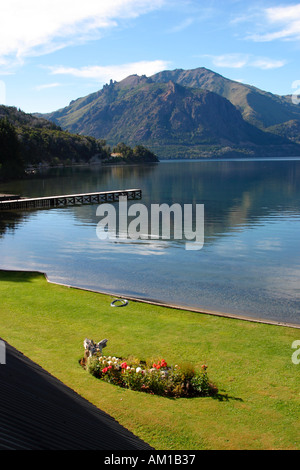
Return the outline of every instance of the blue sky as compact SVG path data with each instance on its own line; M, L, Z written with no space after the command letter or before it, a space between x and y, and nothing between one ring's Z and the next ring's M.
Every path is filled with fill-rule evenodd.
M258 1L232 0L79 0L9 0L0 4L0 103L15 106L27 112L50 112L65 106L72 100L98 90L111 79L118 81L133 73L150 75L166 69L206 67L228 78L250 84L267 91L282 95L294 93L293 84L300 80L300 2L262 0Z

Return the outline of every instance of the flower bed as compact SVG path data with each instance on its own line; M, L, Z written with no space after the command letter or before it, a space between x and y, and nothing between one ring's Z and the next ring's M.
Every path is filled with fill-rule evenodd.
M194 367L190 364L186 364L169 366L164 359L154 362L146 362L133 358L124 359L110 356L104 356L100 354L95 354L89 357L84 357L80 362L85 369L94 376L109 383L133 390L164 396L173 397L184 397L207 396L217 394L217 389L209 380L207 373L207 365L202 365L200 370L196 371Z

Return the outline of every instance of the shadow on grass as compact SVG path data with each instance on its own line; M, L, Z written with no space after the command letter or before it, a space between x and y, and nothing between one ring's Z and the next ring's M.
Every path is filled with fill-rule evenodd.
M35 279L39 278L44 277L43 273L39 272L32 271L21 271L1 270L0 268L0 281L13 282L31 282Z
M228 402L232 400L235 401L243 402L243 399L241 398L231 396L225 393L214 393L216 394L206 395L200 395L196 396L194 395L188 396L174 397L166 396L162 395L162 397L167 399L176 401L177 400L189 400L194 399L192 400L198 399L200 400L204 398L209 398L220 401L221 402Z
M218 392L207 395L200 395L196 396L190 395L192 396L172 397L164 397L172 400L185 399L198 399L209 398L220 401L221 402L228 402L232 400L235 401L243 402L243 399L241 398L231 396L226 393L225 393Z
M243 399L241 398L231 396L226 393L221 393L219 392L211 396L211 398L215 399L221 402L225 401L227 402L232 400L236 401L243 402Z

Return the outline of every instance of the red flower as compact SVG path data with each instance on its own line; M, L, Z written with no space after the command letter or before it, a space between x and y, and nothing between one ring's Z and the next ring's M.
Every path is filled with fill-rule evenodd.
M163 358L160 362L159 360L157 364L155 363L154 362L152 367L158 369L158 370L163 367L167 367L167 363Z
M107 372L108 368L106 367L102 369L102 372L105 373Z
M207 367L206 365L202 365L201 367L204 371L205 369L206 371Z
M127 363L125 362L124 361L121 365L122 368L125 369L127 368Z

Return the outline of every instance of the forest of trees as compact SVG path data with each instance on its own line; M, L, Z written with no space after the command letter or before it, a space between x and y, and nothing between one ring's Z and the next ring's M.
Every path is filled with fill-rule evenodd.
M44 119L35 117L13 107L0 106L0 179L18 178L24 176L26 168L42 164L51 166L64 165L70 165L78 163L89 163L93 157L100 161L112 162L120 160L127 163L140 162L151 162L158 161L157 157L145 147L137 145L134 149L122 143L118 144L113 150L107 145L105 140L71 133L63 130L57 125ZM120 157L116 160L111 158L111 152L119 153Z
M137 145L133 148L129 146L122 142L116 145L113 149L113 153L120 154L120 159L124 161L131 162L157 162L158 160L155 154L145 147L141 145Z
M20 177L24 172L24 163L21 151L21 147L15 127L5 118L0 120L0 174L3 178Z

